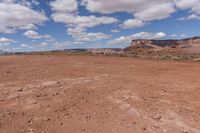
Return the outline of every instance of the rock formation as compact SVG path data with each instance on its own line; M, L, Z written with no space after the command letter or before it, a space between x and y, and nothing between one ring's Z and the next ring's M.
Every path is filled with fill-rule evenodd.
M193 37L195 38L191 38L176 40L151 40L143 39L145 40L139 39L141 40L132 40L131 46L125 50L131 49L132 51L135 48L143 48L148 49L157 50L157 51L169 48L180 49L181 49L188 52L196 53L200 53L200 37Z

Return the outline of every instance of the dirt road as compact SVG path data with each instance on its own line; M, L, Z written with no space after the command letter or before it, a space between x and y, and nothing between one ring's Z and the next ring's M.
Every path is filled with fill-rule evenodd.
M144 60L131 58L109 57L76 56L58 55L33 55L31 56L16 56L0 57L0 133L166 133L200 133L200 64L189 62L178 62L156 61Z

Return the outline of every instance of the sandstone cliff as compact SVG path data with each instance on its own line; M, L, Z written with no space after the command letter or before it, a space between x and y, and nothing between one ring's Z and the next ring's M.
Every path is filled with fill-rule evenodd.
M186 52L195 53L200 53L200 37L193 37L195 38L191 38L176 40L144 40L132 40L131 46L125 49L125 51L140 49L143 49L155 51L159 51L171 49L178 50L178 51L181 50Z

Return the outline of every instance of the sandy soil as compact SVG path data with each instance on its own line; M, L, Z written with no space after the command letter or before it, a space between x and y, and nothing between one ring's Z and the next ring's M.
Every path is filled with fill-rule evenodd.
M16 56L0 57L0 133L165 133L200 133L200 63L184 62L154 61L130 58L109 57L73 56L59 55L34 55L30 56Z

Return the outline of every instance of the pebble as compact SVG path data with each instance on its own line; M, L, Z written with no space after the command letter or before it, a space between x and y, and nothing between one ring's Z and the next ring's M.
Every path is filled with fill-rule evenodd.
M31 123L32 119L30 119L26 122Z
M81 131L86 131L86 129L84 128L82 128Z
M154 115L153 118L156 120L160 120L162 117L163 116L156 114L158 115Z
M29 128L28 131L28 133L32 133L34 131L33 128Z
M4 102L5 100L6 99L1 99L0 102Z
M37 104L39 102L35 101L34 100L33 104Z
M43 119L46 121L50 121L52 119L48 118Z
M16 91L21 92L23 91L23 88L21 88Z
M7 112L6 115L11 115L11 112Z
M61 122L59 122L59 125L63 125L63 123Z

